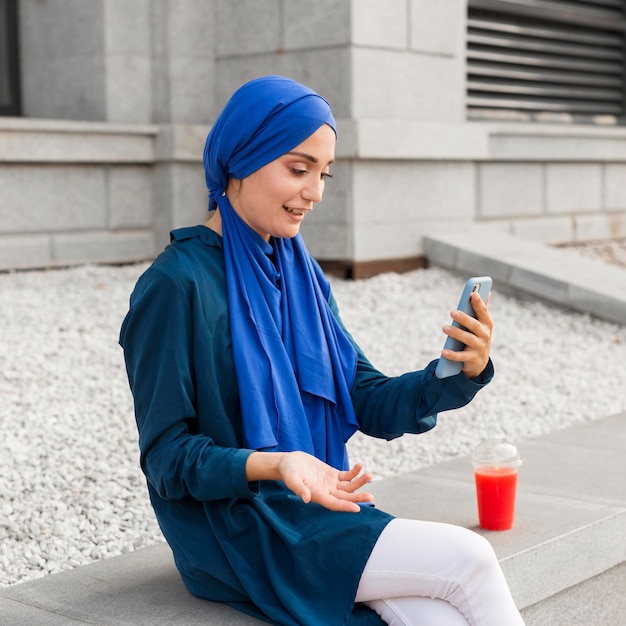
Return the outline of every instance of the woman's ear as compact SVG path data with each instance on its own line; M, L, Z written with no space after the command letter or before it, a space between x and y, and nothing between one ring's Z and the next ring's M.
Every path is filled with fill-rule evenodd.
M237 197L241 189L242 184L242 180L240 179L229 178L227 184L226 189L226 193L230 198Z

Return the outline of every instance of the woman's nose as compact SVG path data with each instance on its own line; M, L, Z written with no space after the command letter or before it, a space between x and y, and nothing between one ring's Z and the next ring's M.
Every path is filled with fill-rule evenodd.
M319 203L322 199L324 188L324 181L320 178L316 182L312 180L308 181L302 192L303 198L314 203Z

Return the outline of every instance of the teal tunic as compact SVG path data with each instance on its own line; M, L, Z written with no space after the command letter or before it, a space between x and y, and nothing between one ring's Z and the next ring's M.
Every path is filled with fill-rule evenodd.
M141 467L146 476L151 503L187 590L194 595L228 604L268 622L287 625L382 624L379 617L364 607L354 606L354 598L364 566L380 534L392 516L374 507L364 505L359 513L332 512L314 503L305 504L278 481L247 482L245 463L252 450L244 448L238 390L232 352L221 236L201 225L172 232L172 242L137 281L120 334L138 424ZM359 359L351 395L361 432L384 439L426 431L435 426L437 412L465 405L492 376L491 362L481 378L468 381L462 374L443 380L434 377L435 360L424 370L389 379L373 367L355 343ZM331 295L330 306L339 320L338 310Z

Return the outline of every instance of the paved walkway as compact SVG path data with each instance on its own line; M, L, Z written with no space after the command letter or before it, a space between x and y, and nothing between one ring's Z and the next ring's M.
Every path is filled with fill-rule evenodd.
M456 523L485 534L496 550L516 600L529 626L623 626L626 622L626 456L626 412L518 443L525 462L521 469L515 527L507 532L486 532L477 528L472 471L466 457L372 484L378 505L396 515ZM168 547L162 544L34 581L0 590L0 625L20 626L88 624L104 625L193 625L238 626L260 623L224 606L193 598L186 592L176 572ZM567 251L555 251L547 247L494 234L468 233L428 238L427 249L431 263L469 274L491 274L497 287L520 291L615 321L626 323L626 273Z

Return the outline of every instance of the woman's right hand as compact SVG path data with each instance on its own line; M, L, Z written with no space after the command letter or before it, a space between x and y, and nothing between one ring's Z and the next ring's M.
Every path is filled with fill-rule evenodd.
M246 473L249 481L260 480L282 480L286 486L306 503L315 502L331 510L350 512L360 512L359 502L373 502L373 496L366 492L357 491L371 480L371 474L361 474L362 464L356 464L352 469L344 471L337 470L309 454L297 451L288 453L254 452L247 458Z

